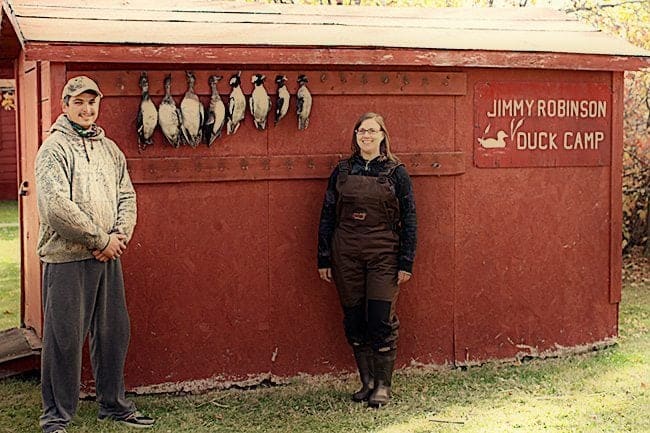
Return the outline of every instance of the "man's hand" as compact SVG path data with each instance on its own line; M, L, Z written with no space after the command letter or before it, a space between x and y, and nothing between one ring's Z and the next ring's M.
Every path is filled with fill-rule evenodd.
M332 272L331 268L319 268L318 271L320 278L325 281L329 283L333 282L332 281Z
M126 248L126 235L119 233L111 233L109 236L109 242L107 246L102 250L94 250L92 253L94 257L98 260L102 262L106 262L112 259L115 260L119 257L125 252Z

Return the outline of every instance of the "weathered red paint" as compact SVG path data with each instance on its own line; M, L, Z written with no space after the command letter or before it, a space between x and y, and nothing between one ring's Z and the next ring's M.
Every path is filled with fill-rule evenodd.
M347 155L339 154L337 155L313 155L309 156L293 155L262 157L205 157L193 158L189 157L179 158L170 157L162 158L129 158L129 171L133 183L222 182L220 181L311 179L328 178L336 164ZM401 154L400 158L407 168L411 176L437 176L462 174L465 170L465 160L463 152L440 152L438 153L415 153Z
M376 49L370 50L359 50L347 48L237 47L191 46L141 46L94 44L77 45L33 42L26 49L27 58L33 60L46 60L75 63L83 62L136 64L145 62L151 64L204 64L208 63L219 64L253 65L266 64L291 65L299 64L320 66L324 64L342 67L357 65L362 68L381 66L386 68L477 67L550 69L574 69L600 71L624 71L647 67L647 61L631 57L587 54L513 52L466 50Z
M466 74L457 72L388 71L316 70L310 68L305 70L287 69L272 70L255 69L255 73L265 75L267 92L271 95L276 94L276 86L273 81L276 75L286 75L289 80L286 85L292 96L299 89L296 79L299 74L306 73L309 77L309 88L312 95L415 95L462 95L466 93ZM141 91L138 85L140 69L123 71L97 71L95 78L100 85L105 96L140 96ZM185 71L173 70L153 70L148 72L150 95L155 98L164 96L163 79L169 73L172 77L172 94L181 96L187 87ZM228 78L239 71L238 69L198 69L193 71L196 78L195 89L197 94L206 96L206 103L210 92L208 81L210 75L219 75L223 77L219 82L217 87L221 95L226 96L231 89L228 83ZM250 80L242 80L241 87L245 95L250 95L254 86Z
M622 74L616 71L647 63L647 58L608 55L340 47L168 46L28 42L19 63L19 89L25 99L21 108L21 168L26 180L31 176L40 123L45 131L59 113L58 99L65 80L82 73L97 79L104 93L99 122L125 153L138 195L139 222L123 263L133 333L125 375L130 389L171 382L161 390L178 389L175 384L212 378L189 388L274 375L284 377L305 373L335 372L351 367L352 359L344 339L335 288L317 279L315 267L317 225L326 178L338 155L349 154L353 123L363 111L378 111L386 117L394 149L413 174L419 221L419 246L413 280L402 288L398 310L402 324L398 364L427 363L460 365L606 344L617 335L617 315L620 296L620 175L622 140ZM249 115L235 135L221 137L211 146L171 148L157 130L153 145L139 152L134 124L140 98L137 77L148 70L154 103L161 102L163 74L173 73L173 95L179 103L185 90L184 70L193 70L198 76L197 91L204 104L208 99L207 77L215 73L227 76L241 68L245 93L251 93L250 74L288 74L293 96L297 74L307 73L315 100L309 129L297 131L294 99L286 119L262 132L255 130ZM602 124L608 137L597 155L568 161L531 157L500 168L477 157L477 134L486 131L476 112L489 110L483 92L487 82L520 93L527 84L536 97L556 88L573 97L588 98L611 92L608 114ZM25 323L40 329L40 285L34 248L36 222L33 190L22 202L25 273ZM230 89L224 79L219 88L225 100ZM275 85L268 79L266 88L274 98ZM563 120L552 127L574 127Z
M458 201L455 209L457 254L456 265L456 340L455 357L458 362L474 363L485 359L555 351L616 336L617 330L617 305L609 302L609 279L610 255L620 255L620 242L618 251L610 250L610 233L614 232L612 222L610 166L553 168L535 167L496 169L468 168L466 175L458 177ZM536 71L509 71L498 76L498 81L547 81L606 84L611 83L611 75L606 73L585 75L567 73L541 74ZM476 74L476 82L497 81L488 70ZM473 142L473 130L462 130L465 140ZM460 115L473 115L473 107L467 104ZM494 320L498 317L508 317L504 320Z
M612 161L610 167L610 180L611 184L610 195L610 213L611 217L609 234L610 238L610 266L609 299L611 304L617 304L621 302L622 280L622 232L621 228L623 223L622 200L623 142L624 133L623 129L624 95L624 78L623 73L613 73L611 77L611 84L613 93L612 128Z
M0 200L16 200L17 196L17 167L16 148L17 144L16 109L6 110L0 107ZM4 61L0 60L0 79L14 79L14 66L13 61Z
M131 385L181 381L216 375L223 380L244 380L248 374L268 372L281 376L339 370L350 363L345 349L334 288L317 280L315 270L315 232L326 178L340 155L348 154L353 120L366 108L381 111L394 122L391 128L396 150L413 173L416 185L431 199L419 203L423 225L421 242L435 246L420 251L422 261L452 267L452 241L453 176L463 174L469 159L464 152L453 150L454 95L418 95L417 119L400 125L399 118L413 117L410 99L389 87L385 95L379 94L370 80L366 83L372 95L360 95L363 81L350 83L351 96L328 95L329 89L315 85L314 115L307 131L297 131L294 110L277 126L262 132L254 130L249 117L236 135L219 138L212 147L172 149L157 131L154 145L138 153L133 116L140 98L132 87L126 96L116 95L112 83L129 82L125 77L138 78L136 73L85 71L108 87L101 108L101 122L126 153L138 194L140 219L129 253L124 259L128 288L139 288L128 294L134 332L127 379ZM436 313L436 307L405 296L403 320L407 329L426 319L431 326L416 336L404 335L405 359L441 363L452 362L452 294L436 293L437 284L452 287L453 273L437 273L425 266L420 275L423 286L404 289L440 300L446 307ZM186 366L189 352L207 361ZM184 91L179 70L175 95ZM204 82L199 87L200 98L208 99ZM431 217L440 228L426 229ZM198 69L197 75L207 80L208 71ZM310 77L320 77L321 71L310 71ZM327 74L350 77L345 71ZM242 75L248 78L253 71L243 71ZM69 77L82 71L67 72Z
M263 132L255 131L248 117L236 135L219 138L212 147L172 149L156 131L154 145L138 153L134 120L139 98L130 81L136 73L68 70L65 78L82 72L105 80L107 95L102 102L100 122L122 148L130 162L139 200L139 223L124 264L133 330L126 380L131 388L164 382L180 382L215 376L218 381L245 380L252 375L268 372L278 376L335 371L348 367L350 362L340 325L341 316L333 287L318 281L315 270L315 233L326 177L337 154L347 154L354 120L362 110L376 110L385 114L397 154L407 163L443 155L453 170L436 175L434 169L411 167L418 203L420 242L414 280L403 288L399 310L403 324L399 363L403 365L410 362L463 364L598 342L616 335L616 304L609 303L610 229L610 166L591 167L482 169L471 164L474 142L475 89L478 83L520 81L576 83L586 81L602 86L612 82L609 73L573 73L546 71L465 70L466 95L363 95L359 88L350 96L316 94L312 120L307 131L297 131L293 112L278 125ZM122 97L110 83L121 81L131 89ZM203 78L221 67L196 71ZM182 83L174 91L179 101L183 91ZM200 86L200 98L207 101L207 90ZM256 71L244 69L246 78ZM187 362L198 357L203 362Z
M39 122L42 114L39 109L39 79L40 65L35 62L27 61L22 54L18 59L17 66L17 97L19 105L19 114L18 119L20 142L18 147L19 167L19 175L25 195L21 196L19 204L19 213L21 224L21 281L23 289L22 301L22 316L21 321L25 326L33 328L40 338L42 329L40 262L36 253L38 236L38 221L34 174L34 159L41 139Z
M17 58L21 50L21 45L18 39L11 21L9 15L6 14L3 7L0 7L0 60L8 60L12 61Z
M5 361L0 364L0 379L14 376L31 371L37 372L40 368L40 362L41 360L40 351L35 351L34 354L21 356L20 358Z
M518 83L494 81L475 84L475 95L474 160L478 167L544 167L567 166L604 166L610 164L612 103L611 99L612 91L611 86L602 84L549 82Z
M58 116L62 112L59 89L62 89L65 83L65 76L66 66L62 63L43 61L41 63L40 84L41 92L40 99L42 116L43 118L41 124L42 125L41 132L42 136L46 136L50 128L52 123Z

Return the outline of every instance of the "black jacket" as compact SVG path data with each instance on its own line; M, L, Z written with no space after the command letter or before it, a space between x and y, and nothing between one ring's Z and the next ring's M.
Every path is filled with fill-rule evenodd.
M389 179L398 199L400 208L400 225L399 229L400 241L398 264L399 270L412 272L413 263L417 244L417 227L415 201L410 178L404 166L399 166L393 172ZM331 242L336 223L336 209L338 198L336 187L339 171L338 164L330 176L324 199L319 226L318 253L318 268L331 268ZM358 154L349 159L350 167L350 175L359 175L376 177L382 172L386 170L391 162L382 155L370 161L366 161Z

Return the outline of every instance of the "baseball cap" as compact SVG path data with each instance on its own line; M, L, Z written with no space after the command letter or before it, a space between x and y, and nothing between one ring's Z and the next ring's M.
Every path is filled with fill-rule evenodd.
M78 76L69 80L64 87L62 93L62 100L67 96L74 97L88 91L96 93L98 96L103 97L103 95L99 89L98 85L93 80L86 76Z

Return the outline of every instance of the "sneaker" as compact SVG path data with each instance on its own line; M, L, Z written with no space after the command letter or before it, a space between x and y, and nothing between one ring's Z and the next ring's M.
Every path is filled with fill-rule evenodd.
M52 433L67 433L65 429L61 428L61 429L54 430L53 432L49 432Z
M101 416L98 418L100 421L107 420L113 420L131 427L138 428L149 428L154 426L155 420L152 418L144 415L137 410L126 417L121 419L118 419L113 416L109 415L105 416Z

